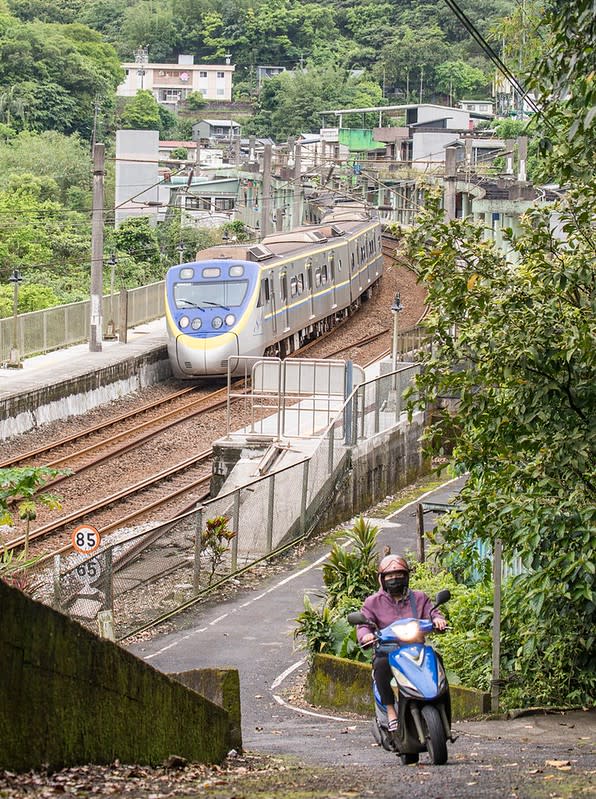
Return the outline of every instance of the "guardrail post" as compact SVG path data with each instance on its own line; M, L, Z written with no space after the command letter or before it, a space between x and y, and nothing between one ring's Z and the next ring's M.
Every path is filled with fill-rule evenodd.
M380 401L380 380L376 378L375 383L374 410L374 432L376 435L379 431L380 425Z
M114 595L113 584L113 554L112 547L110 547L103 552L104 558L105 578L103 582L104 584L104 592L105 596L104 609L109 610L113 610L113 599Z
M120 342L127 343L128 319L128 293L127 289L121 289L119 296L119 310L118 333L118 338Z
M329 474L333 474L334 462L334 456L335 434L335 427L333 423L329 430L329 439L328 462L328 470Z
M268 517L267 522L266 553L272 552L273 528L274 510L275 488L275 473L272 473L269 477Z
M195 531L195 545L193 571L193 588L195 593L199 590L200 582L200 568L201 544L203 521L203 508L197 508L197 523Z
M232 528L235 535L232 539L231 544L231 571L233 572L237 571L238 565L238 548L239 526L240 500L240 488L235 493L234 500L232 524Z
M55 554L53 560L53 607L57 610L61 610L61 582L60 578L61 562L61 558L60 554Z
M306 531L306 513L308 489L309 466L310 460L308 459L304 461L303 472L302 491L300 518L300 531L301 535L304 535Z

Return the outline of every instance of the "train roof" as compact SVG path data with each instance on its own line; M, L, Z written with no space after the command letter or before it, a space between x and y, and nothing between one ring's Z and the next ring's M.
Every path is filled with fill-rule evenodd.
M331 209L324 217L320 224L299 227L292 230L274 233L263 238L260 243L232 244L220 244L197 252L197 260L222 259L228 260L233 259L248 261L261 261L272 257L279 256L298 250L309 244L316 245L349 234L353 229L347 223L358 223L372 221L370 216L360 205L346 205Z

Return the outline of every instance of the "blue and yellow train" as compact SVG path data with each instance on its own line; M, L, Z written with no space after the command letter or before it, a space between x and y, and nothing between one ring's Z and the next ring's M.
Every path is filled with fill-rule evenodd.
M360 305L382 274L381 224L360 204L337 205L323 217L320 223L270 235L257 244L240 244L215 246L199 252L196 261L170 267L165 280L168 351L174 376L183 380L227 375L229 358L232 373L245 368L233 360L238 356L258 356L277 355L284 357L331 328Z

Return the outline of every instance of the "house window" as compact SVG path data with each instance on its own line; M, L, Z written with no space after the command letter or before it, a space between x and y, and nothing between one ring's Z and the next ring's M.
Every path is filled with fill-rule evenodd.
M205 197L191 196L187 195L185 198L185 208L191 210L211 210L211 200L209 197Z
M224 96L225 94L225 90L223 89L217 89L216 92L217 96Z
M218 79L222 79L225 77L225 73L222 71L217 71L217 77Z
M199 77L202 78L207 78L208 76L208 75L207 71L199 71Z
M235 202L234 198L215 198L215 211L225 211L232 210L235 206Z

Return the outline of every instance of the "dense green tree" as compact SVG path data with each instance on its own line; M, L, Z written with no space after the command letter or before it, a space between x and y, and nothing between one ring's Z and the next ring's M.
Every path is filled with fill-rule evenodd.
M159 106L152 93L147 90L139 90L133 98L126 102L125 108L120 116L120 126L124 129L157 130L160 128L161 121L160 117Z
M484 91L488 92L490 82L485 74L480 69L473 67L461 60L444 62L435 67L435 89L440 92L450 97L453 103L464 98L472 98L476 93Z
M66 24L77 22L85 4L85 0L8 0L8 6L12 14L24 21L39 21Z
M88 136L91 130L96 99L100 97L108 102L123 75L116 53L112 47L103 42L100 34L80 24L62 25L37 22L21 23L12 18L0 31L0 98L11 94L12 118L3 120L17 129L29 127L36 129L52 128L67 133L78 131Z
M247 128L261 135L270 135L279 140L301 132L318 131L321 126L321 112L339 106L351 106L356 102L362 105L376 105L382 100L379 84L368 82L365 77L353 77L349 72L334 65L314 66L308 65L308 69L292 72L285 72L265 82L259 97L259 111L255 118L248 123Z
M4 176L31 173L52 178L58 187L58 199L65 204L73 187L80 189L79 198L84 199L84 207L88 208L90 203L91 169L89 150L77 135L68 137L52 131L46 131L40 134L36 134L26 131L12 137L7 143L0 143L0 171ZM74 209L81 209L80 205Z
M509 655L504 667L517 677L515 697L521 704L589 702L596 686L593 657L596 598L596 432L592 421L596 398L596 356L593 343L596 318L595 242L596 177L594 171L594 80L590 70L594 27L590 0L572 0L563 7L554 5L545 19L548 53L535 68L535 86L542 91L537 101L544 109L538 120L551 146L544 172L561 183L574 179L554 207L538 206L525 216L521 234L511 240L515 263L507 262L483 237L483 230L460 219L445 224L439 204L428 206L410 240L410 253L429 292L430 313L426 322L436 344L417 383L422 402L436 403L441 396L459 397L456 407L439 412L425 439L430 452L439 453L446 436L454 441L452 460L457 472L469 474L458 510L447 516L441 530L443 557L457 557L459 564L478 561L476 541L492 546L500 538L506 557L521 556L526 571L517 577L506 601L503 635ZM552 625L554 617L563 617L564 624Z

